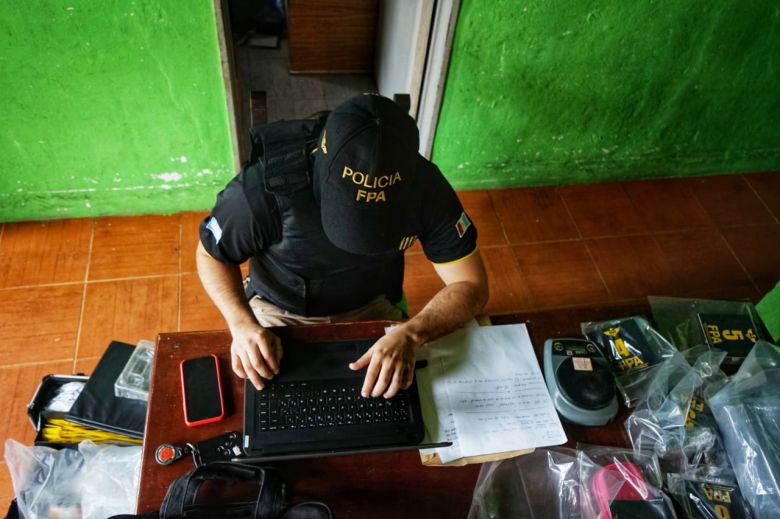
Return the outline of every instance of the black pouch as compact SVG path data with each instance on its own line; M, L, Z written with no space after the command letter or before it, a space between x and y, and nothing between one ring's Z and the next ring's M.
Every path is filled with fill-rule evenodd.
M727 478L719 477L700 477L693 474L667 474L667 485L671 493L683 509L686 517L697 519L718 519L722 518L739 519L752 519L753 515L749 505L743 497L737 484L733 479L733 474ZM712 468L716 472L720 469Z
M217 517L243 519L332 519L330 509L322 502L307 502L289 506L286 499L286 487L274 470L251 465L232 462L214 462L193 469L174 481L169 487L159 512L137 515L117 515L110 519L164 519L209 518ZM217 502L213 500L197 504L199 492L205 482L218 488L212 488L214 495L229 494L230 487L240 484L256 485L257 489L253 497L229 502Z

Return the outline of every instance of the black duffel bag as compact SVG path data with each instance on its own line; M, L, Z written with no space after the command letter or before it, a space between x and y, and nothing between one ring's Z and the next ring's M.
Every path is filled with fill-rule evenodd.
M232 462L213 462L193 469L174 481L169 487L159 512L154 512L138 515L116 515L109 519L167 519L212 518L258 519L333 519L330 510L323 502L304 502L289 507L286 497L285 485L273 469ZM221 485L225 490L234 485L257 485L256 497L251 500L227 502L211 501L197 504L199 491L203 484L208 481L214 492Z

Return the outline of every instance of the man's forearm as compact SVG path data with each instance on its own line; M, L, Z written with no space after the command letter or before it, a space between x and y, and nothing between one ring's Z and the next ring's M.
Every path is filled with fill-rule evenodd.
M228 327L232 329L239 324L249 322L256 323L254 316L246 300L243 288L241 272L239 265L230 265L219 262L210 256L201 246L196 254L197 270L204 288L227 322Z
M483 308L487 301L488 293L486 286L481 284L463 281L450 284L441 289L428 303L421 312L400 327L418 347L428 342L444 335L456 329L472 318Z

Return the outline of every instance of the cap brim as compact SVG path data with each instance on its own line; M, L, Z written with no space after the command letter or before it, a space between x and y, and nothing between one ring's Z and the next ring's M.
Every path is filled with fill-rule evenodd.
M407 226L404 220L395 216L396 211L373 211L369 209L360 209L339 203L326 195L321 204L321 217L323 229L328 239L337 247L350 253L361 255L370 255L388 253L398 251Z

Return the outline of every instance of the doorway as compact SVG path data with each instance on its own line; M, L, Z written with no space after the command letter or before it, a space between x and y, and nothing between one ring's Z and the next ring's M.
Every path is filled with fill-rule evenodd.
M249 156L249 127L279 120L307 118L319 112L331 110L350 97L365 92L376 92L391 98L398 94L409 94L410 114L417 120L421 133L420 153L429 157L439 109L459 1L448 0L215 0L219 37L237 161L237 165L243 164Z

